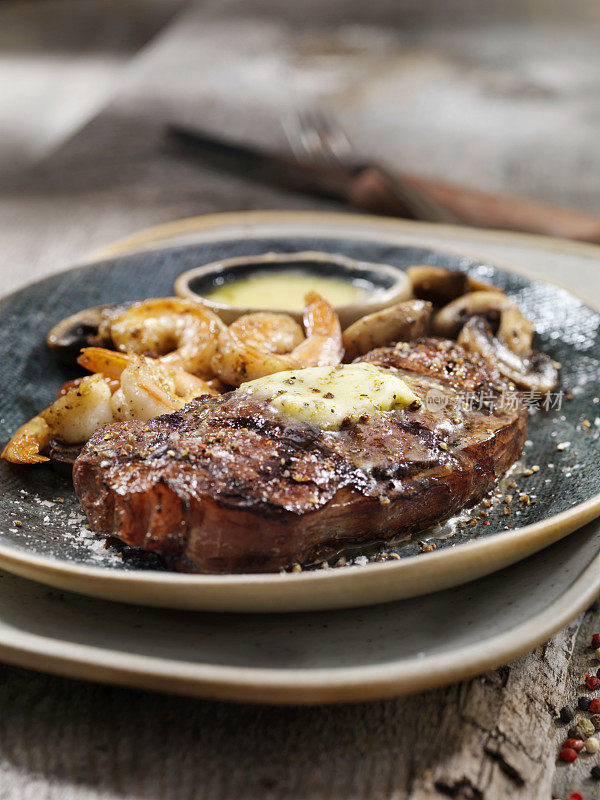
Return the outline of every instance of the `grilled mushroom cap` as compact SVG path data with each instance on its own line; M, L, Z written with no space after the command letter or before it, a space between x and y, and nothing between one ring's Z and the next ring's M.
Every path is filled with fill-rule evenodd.
M434 318L432 328L435 333L451 338L455 338L468 320L474 317L485 319L490 326L493 334L513 352L525 358L530 355L534 331L533 324L522 314L515 301L502 293L486 291L475 291L458 298L439 311Z
M482 290L502 293L502 291L488 284L475 280L462 271L427 265L418 265L407 268L407 275L412 285L414 297L429 301L436 307L444 306L453 300L467 293Z
M46 338L46 344L61 360L67 363L74 363L82 347L95 346L112 348L112 341L110 335L110 323L113 318L124 311L130 304L121 304L111 303L85 309L60 321L51 329Z
M489 362L496 366L501 373L521 388L545 394L554 389L558 381L558 372L556 364L549 356L531 350L528 355L523 356L511 350L506 344L495 337L488 323L482 317L472 317L464 326L458 337L458 343L470 351L479 353Z
M376 348L400 341L409 341L424 335L428 326L432 309L431 303L420 300L408 300L365 316L361 318L347 328L342 335L342 341L345 353L344 360L348 362Z
M510 350L519 355L525 357L530 356L534 330L533 323L523 315L519 308L516 306L513 308L507 308L502 311L500 317L500 323L496 335L498 339L507 345Z

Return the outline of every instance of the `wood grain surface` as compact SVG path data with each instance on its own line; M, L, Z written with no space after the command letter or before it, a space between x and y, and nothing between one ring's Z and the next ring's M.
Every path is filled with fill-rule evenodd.
M182 6L183 0L26 0L4 0L0 5L0 174L0 180L43 158L103 108L113 94L131 57L160 31Z
M517 798L550 798L556 754L554 718L563 701L571 656L580 628L590 628L587 614L530 655L489 674L447 688L397 700L357 705L304 708L234 705L139 692L72 681L6 667L1 670L0 798L79 800L83 798L221 799L296 798L315 800L390 798L401 800ZM566 789L574 784L575 770L559 770L558 782Z
M600 116L598 22L595 4L542 3L499 3L491 17L472 12L476 4L462 2L462 13L451 17L447 3L400 4L232 2L194 5L132 62L110 107L44 163L0 186L0 271L4 291L78 261L90 251L147 225L197 213L254 208L339 208L335 205L260 185L182 160L164 146L161 127L168 118L200 124L268 144L285 144L279 114L295 105L328 102L336 106L359 147L417 171L487 189L519 192L600 212L597 121ZM547 800L580 789L587 800L598 797L583 758L575 767L556 768L557 710L575 697L590 657L583 647L591 629L600 627L597 609L581 617L536 651L497 671L445 689L393 701L343 707L295 708L253 707L192 700L80 683L7 667L0 670L0 799L61 800L153 798L284 798L376 800Z

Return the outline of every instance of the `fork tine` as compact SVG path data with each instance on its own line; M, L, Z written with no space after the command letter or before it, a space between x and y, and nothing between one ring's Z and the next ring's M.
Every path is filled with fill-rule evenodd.
M328 151L323 119L321 113L316 109L308 109L303 112L299 112L299 119L303 135L303 140L309 147L313 155L321 159L326 161L330 160L330 154Z
M297 157L307 154L314 159L318 159L327 163L345 164L352 153L352 148L348 137L338 121L329 113L319 108L314 108L296 112L292 120L284 121L284 130L294 153Z
M307 155L313 159L323 159L323 151L322 142L317 130L307 113L296 111L292 114L283 118L282 125L288 142L291 147L294 154L297 158L302 158Z
M342 125L338 120L329 115L328 142L331 149L339 160L347 160L353 156L354 152L350 139Z
M315 128L318 132L324 149L337 161L341 161L346 158L351 154L352 150L349 139L338 120L329 112L327 112L323 109L314 109L312 114L313 124Z

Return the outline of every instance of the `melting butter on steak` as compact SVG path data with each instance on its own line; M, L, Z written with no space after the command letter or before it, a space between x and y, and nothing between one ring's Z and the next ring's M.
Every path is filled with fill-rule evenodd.
M345 424L356 422L366 414L371 414L377 411L388 411L409 406L420 407L420 400L394 372L371 363L363 362L336 366L315 367L292 371L283 371L264 378L245 383L239 387L241 391L266 400L270 406L300 421L311 423L323 430L338 430Z
M349 546L421 531L481 499L521 453L527 431L527 414L516 391L488 364L449 340L423 339L369 352L361 361L381 367L403 380L422 403L386 411L374 411L342 424L339 430L325 430L280 411L261 395L238 390L221 396L197 398L176 413L145 422L132 421L105 426L96 432L75 463L73 475L75 488L93 530L162 555L170 566L179 571L216 573L272 571L329 557Z

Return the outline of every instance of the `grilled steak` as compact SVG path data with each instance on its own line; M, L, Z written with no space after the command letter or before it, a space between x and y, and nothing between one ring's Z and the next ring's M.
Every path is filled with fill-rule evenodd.
M94 531L119 538L126 543L162 554L172 568L182 571L215 573L273 571L331 556L349 546L421 531L481 499L521 453L527 430L527 413L517 394L490 365L448 340L423 339L373 351L361 359L396 371L422 401L421 409L374 413L331 433L276 412L267 402L237 391L218 397L198 397L179 412L146 422L133 421L104 426L94 435L74 464L74 486Z

